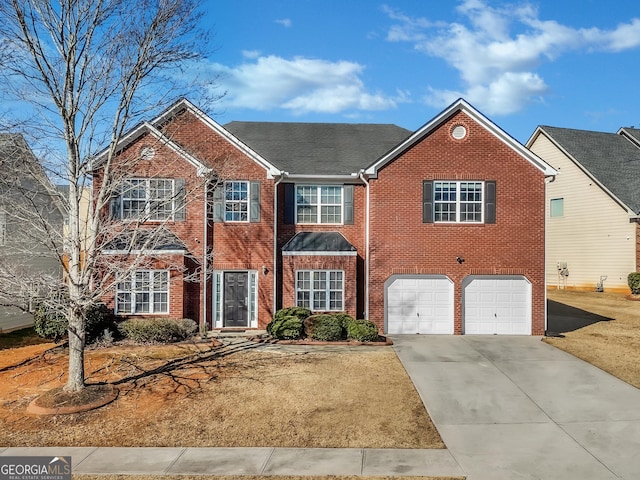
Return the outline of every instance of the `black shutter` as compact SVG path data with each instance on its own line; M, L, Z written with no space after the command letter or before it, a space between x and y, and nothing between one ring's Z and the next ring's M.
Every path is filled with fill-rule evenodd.
M433 181L423 180L423 196L422 200L423 204L423 214L422 223L433 223Z
M484 218L486 224L496 224L496 181L486 181L485 184L485 213Z
M213 191L213 207L212 218L213 222L224 222L224 183L220 181L216 186Z
M343 187L344 197L344 210L343 223L349 225L354 224L354 185L346 185Z
M175 216L174 214L175 221L186 221L186 184L185 179L175 179L175 205Z
M119 192L120 189L117 189L118 193L114 192L114 194L111 198L109 204L109 209L110 217L115 220L122 219L122 207L121 196Z
M295 224L295 186L292 182L283 184L284 188L284 224Z
M250 222L260 222L261 216L261 183L258 181L250 183Z

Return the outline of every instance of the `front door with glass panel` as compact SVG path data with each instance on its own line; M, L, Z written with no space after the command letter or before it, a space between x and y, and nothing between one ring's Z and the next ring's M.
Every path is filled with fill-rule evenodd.
M224 322L224 327L247 327L249 318L249 276L248 272L224 272L224 312L223 316Z

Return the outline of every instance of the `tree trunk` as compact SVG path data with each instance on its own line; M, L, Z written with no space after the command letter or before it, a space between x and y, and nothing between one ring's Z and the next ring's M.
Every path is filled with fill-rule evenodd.
M79 309L71 307L68 318L69 318L69 367L68 380L64 390L68 392L78 392L85 388L84 354L85 340L85 326L84 317Z

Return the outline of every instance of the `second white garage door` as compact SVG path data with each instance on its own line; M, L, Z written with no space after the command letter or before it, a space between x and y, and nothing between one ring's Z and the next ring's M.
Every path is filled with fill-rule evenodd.
M531 335L531 283L523 276L478 276L465 279L463 283L464 319L464 334L488 334Z
M387 334L452 334L454 322L454 296L453 283L447 276L421 276L394 276L386 282L385 297L385 305L387 324Z

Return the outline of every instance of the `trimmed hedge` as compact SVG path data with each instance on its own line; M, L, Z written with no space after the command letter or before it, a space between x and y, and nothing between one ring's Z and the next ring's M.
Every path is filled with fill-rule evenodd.
M628 275L628 284L630 288L633 295L640 295L640 272L633 272Z
M279 310L267 327L267 332L275 338L280 339L294 339L307 338L322 341L354 340L364 342L377 341L379 337L377 325L371 321L362 319L356 320L346 313L320 314L312 315L308 309L300 307L290 307Z
M343 332L344 332L342 319L335 315L327 314L318 314L307 318L305 321L305 332L307 336L315 340L326 341L337 341L344 338Z
M197 331L198 327L197 323L193 320L189 319L174 319L168 318L156 317L154 318L132 318L124 321L118 325L118 329L124 337L138 343L148 344L149 343L170 343L183 341L189 338Z
M365 342L377 341L379 338L378 328L376 324L366 319L359 319L349 323L347 327L347 338L350 339Z
M298 339L302 337L304 330L303 320L297 316L293 315L289 315L275 319L270 323L270 334L277 339Z

